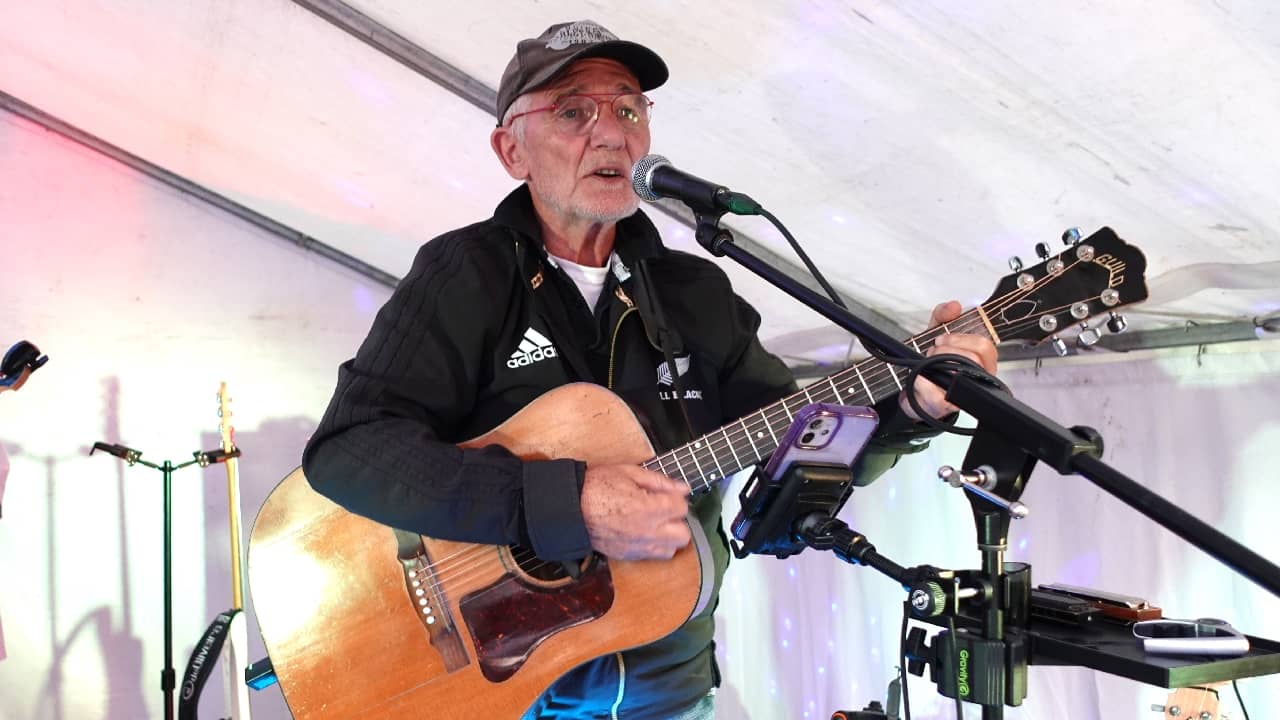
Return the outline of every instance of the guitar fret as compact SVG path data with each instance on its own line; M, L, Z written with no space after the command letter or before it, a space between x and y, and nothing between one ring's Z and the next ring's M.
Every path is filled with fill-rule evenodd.
M835 396L835 400L838 404L841 399L839 390L834 381L832 376L828 376L826 379L830 385Z
M741 425L750 445L751 445L757 461L764 456L763 455L755 444L750 432L745 423L745 416L739 419L739 424Z
M744 465L737 454L732 441L729 437L727 431L722 427L720 431L724 438L732 455L733 455L735 464L738 469L742 469Z
M857 365L856 364L853 368L857 376L861 382L866 392L869 404L874 404L874 397L870 388Z
M779 442L777 437L769 423L767 418L761 410L759 414L760 414L765 423L765 427L769 432L773 439L774 449L778 447Z
M696 454L691 446L685 446L689 448L690 454L697 469L697 475L700 481L704 482L705 474L700 463L697 458Z
M714 450L708 442L706 447L708 453L715 464L718 471L719 471L721 480L725 475L723 469ZM704 441L700 440L695 444L698 446L702 445ZM714 476L711 476L714 480Z
M682 479L692 492L693 487L689 480L675 450L669 453L670 454Z
M897 367L890 365L888 367L890 374L894 381L900 391L903 389L902 383L898 377L897 373L898 371Z
M794 418L791 412L787 406L787 400L785 399L779 403L782 407L787 416L789 422L793 422ZM775 444L777 441L775 435ZM771 431L772 434L772 428Z

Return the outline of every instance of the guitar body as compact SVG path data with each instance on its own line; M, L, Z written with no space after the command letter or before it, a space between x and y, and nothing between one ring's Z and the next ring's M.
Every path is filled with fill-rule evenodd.
M584 563L578 579L546 572L517 549L447 541L400 532L347 511L312 490L299 468L280 483L259 512L250 539L249 576L256 614L275 672L295 718L517 718L559 677L583 662L665 637L706 606L713 577L709 547L696 522L691 524L696 540L667 561L621 561L596 557ZM590 463L640 463L655 454L640 424L622 399L600 386L574 383L546 393L493 431L463 444L463 448L499 444L525 459L576 458Z

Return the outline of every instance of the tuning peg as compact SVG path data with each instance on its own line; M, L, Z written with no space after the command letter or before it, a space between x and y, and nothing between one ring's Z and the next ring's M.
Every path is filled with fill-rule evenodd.
M1101 333L1097 329L1089 328L1084 322L1081 325L1082 330L1077 337L1077 344L1083 348L1087 348L1096 344L1101 339Z
M1013 272L1020 272L1023 268L1023 261L1017 256L1013 256L1008 259L1008 265Z
M1036 244L1035 251L1038 257L1042 260L1046 260L1050 257L1051 253L1050 249L1047 243L1041 242Z
M1054 336L1049 340L1056 354L1060 357L1065 357L1068 353L1068 349L1066 343L1061 337Z
M1121 315L1113 311L1109 313L1109 318L1107 321L1107 328L1113 333L1121 333L1125 331L1127 327L1127 320Z
M1076 227L1071 227L1062 233L1062 240L1065 245L1074 245L1080 242L1082 238L1081 231Z

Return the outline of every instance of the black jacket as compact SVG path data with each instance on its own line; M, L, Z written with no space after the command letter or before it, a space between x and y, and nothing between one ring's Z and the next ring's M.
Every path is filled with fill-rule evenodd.
M313 488L350 510L391 526L434 537L477 543L525 545L546 561L573 560L589 554L590 546L579 506L585 464L571 460L523 461L498 446L463 450L454 444L489 431L549 389L578 380L608 385L644 419L656 450L675 447L796 390L789 370L757 341L758 313L734 293L725 274L711 262L664 248L652 223L640 211L619 223L611 274L594 312L544 251L528 190L522 185L499 205L493 218L438 237L421 248L410 271L381 310L355 358L342 364L334 396L303 457L304 471ZM583 665L558 682L541 703L559 712L606 713L618 696L619 668L625 667L626 683L619 718L665 717L693 703L717 682L712 646L713 625L709 610L657 643ZM885 403L880 434L860 463L860 485L892 465L899 453L915 449L895 403ZM716 553L716 590L728 559L718 493L706 493L692 503ZM664 339L679 369L685 408L677 400L660 341Z

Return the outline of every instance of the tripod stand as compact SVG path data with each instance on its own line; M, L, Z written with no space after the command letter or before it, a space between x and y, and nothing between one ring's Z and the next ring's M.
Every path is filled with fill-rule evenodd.
M163 478L163 583L164 605L164 667L161 674L161 687L164 697L164 720L174 720L174 706L175 672L173 665L172 609L172 475L174 471L193 465L203 467L239 456L240 450L225 451L220 448L212 451L194 451L192 460L176 465L167 459L158 465L141 459L142 452L122 445L102 442L95 442L89 454L97 450L102 450L125 461L129 466L140 465L161 471Z

